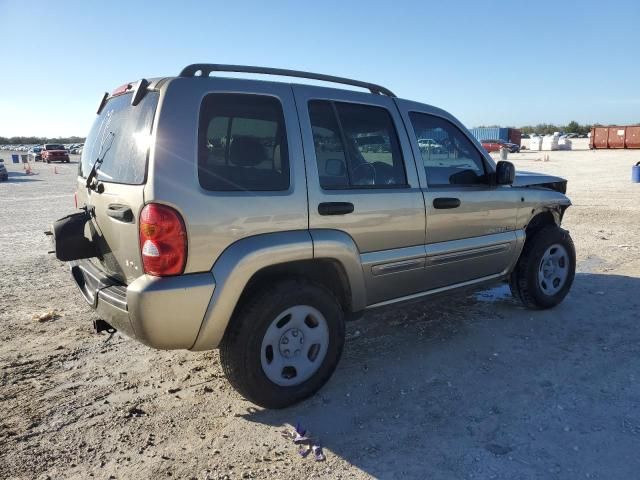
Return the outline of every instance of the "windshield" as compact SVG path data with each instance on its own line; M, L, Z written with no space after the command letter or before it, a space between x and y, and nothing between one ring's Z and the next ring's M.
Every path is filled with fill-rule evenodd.
M159 94L155 92L149 92L137 106L131 106L131 94L121 95L110 99L95 121L85 143L79 168L79 175L86 178L97 159L102 158L96 178L105 182L128 184L141 184L145 182L147 158L153 120L158 102Z

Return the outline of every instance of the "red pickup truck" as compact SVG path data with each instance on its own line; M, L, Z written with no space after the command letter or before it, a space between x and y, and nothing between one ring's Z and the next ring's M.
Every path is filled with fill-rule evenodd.
M63 145L57 144L45 144L42 149L41 153L43 162L49 163L53 161L58 161L68 163L70 161L68 152Z

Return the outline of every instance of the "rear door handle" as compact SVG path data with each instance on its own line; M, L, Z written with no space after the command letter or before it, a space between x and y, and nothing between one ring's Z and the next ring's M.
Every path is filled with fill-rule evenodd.
M456 198L443 197L441 198L435 198L433 201L433 207L437 209L450 209L459 207L461 203L460 199Z
M349 202L323 202L318 205L318 213L321 215L343 215L351 213L354 211L354 205Z
M120 204L109 204L106 212L108 216L117 220L128 223L132 223L134 218L131 208L126 205Z

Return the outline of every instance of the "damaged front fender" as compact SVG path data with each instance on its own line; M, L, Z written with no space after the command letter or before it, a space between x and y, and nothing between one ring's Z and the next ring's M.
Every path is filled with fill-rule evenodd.
M549 175L526 172L518 172L512 186L521 192L521 205L518 212L517 228L526 229L539 222L548 223L552 222L560 226L566 209L571 205L570 199L565 195L567 188L567 180L560 177Z
M516 174L513 184L514 187L538 187L550 189L560 193L565 194L567 189L567 180L561 177L539 173L519 171Z

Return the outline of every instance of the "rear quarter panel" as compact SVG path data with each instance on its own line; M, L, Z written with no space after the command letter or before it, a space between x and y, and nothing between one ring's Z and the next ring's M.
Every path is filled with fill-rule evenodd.
M185 273L209 271L222 252L240 239L266 233L308 229L308 219L306 181L299 125L291 88L289 84L218 78L174 78L163 87L156 119L155 141L150 152L147 182L144 193L145 203L156 202L172 206L182 215L187 229L188 243L188 257ZM202 189L198 179L198 134L200 106L206 94L223 92L271 95L281 100L287 130L290 170L290 190L278 192L215 192Z

